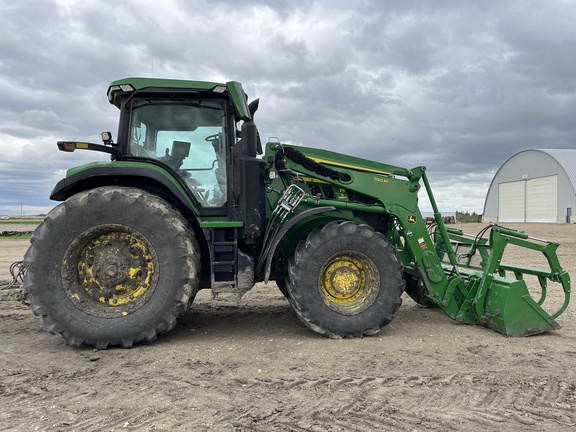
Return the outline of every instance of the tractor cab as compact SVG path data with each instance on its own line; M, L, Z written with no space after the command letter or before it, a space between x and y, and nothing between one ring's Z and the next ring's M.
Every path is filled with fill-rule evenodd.
M258 99L248 105L247 97L240 83L232 81L224 83L148 78L127 78L112 82L107 93L109 102L120 110L117 141L113 142L110 133L102 133L104 145L71 141L58 141L59 150L70 152L81 149L110 153L112 161L127 162L131 165L107 164L84 166L74 170L54 188L51 198L62 201L78 191L99 185L136 183L141 187L148 184L152 190L163 189L162 194L174 195L172 202L184 214L191 217L208 217L225 218L239 228L234 235L240 238L255 238L261 235L264 224L264 162L257 157L263 151L253 117L258 105Z
M154 159L174 170L184 181L192 192L201 207L223 207L227 201L227 169L226 165L228 120L225 99L195 99L171 98L164 94L153 97L140 96L136 94L124 106L124 125L126 132L125 153L132 158L141 158Z

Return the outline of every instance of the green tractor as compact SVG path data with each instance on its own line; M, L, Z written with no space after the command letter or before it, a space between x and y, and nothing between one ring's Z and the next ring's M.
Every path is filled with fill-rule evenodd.
M314 148L296 147L276 142L261 143L254 119L259 100L249 103L239 82L222 83L161 79L127 78L113 82L108 89L108 101L120 110L117 140L103 132L103 144L63 141L57 143L60 150L70 152L80 149L109 153L112 160L75 167L53 188L51 199L62 202L51 211L35 231L25 258L25 290L29 293L32 311L43 319L45 329L53 334L61 334L69 346L91 345L99 349L114 345L129 347L138 342L150 343L173 327L201 289L211 289L214 299L238 299L258 282L274 281L303 323L313 331L331 338L349 338L375 334L393 319L404 291L420 304L440 308L458 322L481 324L505 335L518 336L545 332L559 327L555 319L568 307L571 280L556 258L557 244L532 238L521 232L490 225L489 236L471 236L444 226L423 166L407 169ZM548 269L506 265L501 258L508 243L542 252L548 261ZM565 302L551 315L542 308L549 280L563 287ZM418 208L418 193L423 185L435 211L435 228L428 227ZM539 300L533 301L523 276L535 276L543 289Z

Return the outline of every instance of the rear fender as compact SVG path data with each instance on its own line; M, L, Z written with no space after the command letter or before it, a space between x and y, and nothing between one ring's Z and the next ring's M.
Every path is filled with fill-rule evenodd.
M56 201L63 201L76 193L98 187L112 185L137 187L157 194L174 206L186 217L200 214L199 205L183 181L162 167L151 167L144 163L134 164L122 163L122 166L115 166L119 162L112 164L89 164L69 171L67 177L58 182L51 193L50 198Z

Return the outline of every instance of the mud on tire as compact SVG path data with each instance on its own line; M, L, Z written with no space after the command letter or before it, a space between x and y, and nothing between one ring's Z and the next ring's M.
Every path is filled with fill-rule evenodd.
M120 187L102 187L78 193L53 209L33 233L30 246L25 256L26 275L24 285L30 296L31 308L34 314L43 318L44 328L52 334L61 334L69 346L92 345L99 349L112 345L129 347L138 342L150 343L156 340L157 335L168 331L175 326L177 318L186 311L190 301L198 290L200 262L198 245L184 218L163 200L140 189Z
M321 228L317 228L298 244L289 260L286 287L291 305L296 314L306 326L314 331L331 338L359 337L374 334L391 321L394 313L401 304L401 296L404 289L401 264L397 260L393 249L382 234L376 232L369 226L347 221L345 222L332 222Z

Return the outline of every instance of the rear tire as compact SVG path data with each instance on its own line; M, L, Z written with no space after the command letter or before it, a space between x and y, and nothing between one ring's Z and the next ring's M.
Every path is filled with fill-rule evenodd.
M321 229L317 228L298 244L289 261L286 288L289 294L288 298L294 311L304 324L314 331L330 338L352 338L375 334L392 320L394 312L399 308L404 285L401 266L396 257L394 250L388 243L383 235L374 231L370 226L348 222L331 222Z
M129 347L138 342L150 343L156 340L157 335L169 331L175 326L177 318L187 310L189 301L198 291L200 260L198 245L185 219L166 202L158 197L138 189L121 187L102 187L78 193L53 209L34 232L25 258L26 274L24 285L30 296L31 307L34 314L43 318L45 329L52 334L61 334L69 346L92 345L101 350L110 345Z

